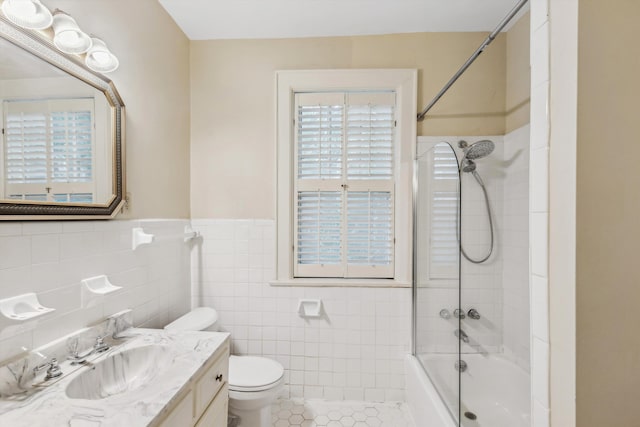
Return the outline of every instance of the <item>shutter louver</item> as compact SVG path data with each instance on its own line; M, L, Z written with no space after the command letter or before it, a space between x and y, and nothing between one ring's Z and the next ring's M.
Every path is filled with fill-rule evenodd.
M343 106L321 105L303 106L298 109L298 179L341 179L342 171Z
M455 154L449 145L445 143L439 143L433 148L432 175L430 198L430 278L457 278L458 270L459 256L457 232L458 222L459 196L458 192L459 178L458 164Z
M348 232L347 245L348 249L347 260L349 267L353 265L376 266L388 266L392 264L393 250L393 207L392 196L390 192L369 192L349 191L347 197L347 228Z
M52 131L51 154L51 174L50 178L52 182L67 182L71 183L84 182L91 182L93 161L92 150L92 120L90 111L69 111L65 112L55 112L51 113Z
M47 183L47 149L48 135L47 118L46 114L22 113L6 115L5 152L6 183L13 184Z
M349 105L347 111L347 179L393 179L393 150L394 128L394 114L392 105Z

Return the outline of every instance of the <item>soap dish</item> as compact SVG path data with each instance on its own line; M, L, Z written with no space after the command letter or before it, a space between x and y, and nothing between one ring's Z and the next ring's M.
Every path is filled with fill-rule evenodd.
M82 288L81 293L82 305L83 309L95 305L98 299L106 295L115 293L123 289L121 287L111 284L106 275L101 275L81 280Z
M54 311L54 308L48 308L41 305L35 293L29 293L20 295L0 300L0 313L7 319L17 322L24 322L39 317L43 316Z

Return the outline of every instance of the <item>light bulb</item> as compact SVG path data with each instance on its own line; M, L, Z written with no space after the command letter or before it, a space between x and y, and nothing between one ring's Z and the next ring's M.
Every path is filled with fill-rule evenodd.
M22 16L26 18L33 18L34 15L36 15L37 11L36 5L30 0L13 0L11 7L14 13L18 15Z
M53 18L53 23L54 37L53 41L56 47L63 52L71 54L79 54L87 52L91 48L92 44L91 38L81 30L74 19L65 13L60 11L56 11Z
M111 54L107 52L103 51L96 51L91 54L91 55L94 60L100 65L104 65L109 63L111 59Z
M42 30L51 26L53 18L51 12L38 0L5 0L2 4L2 11L7 18L16 25L29 29Z

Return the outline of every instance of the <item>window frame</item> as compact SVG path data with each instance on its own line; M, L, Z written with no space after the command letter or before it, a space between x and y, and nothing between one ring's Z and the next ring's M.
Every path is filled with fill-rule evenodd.
M351 69L347 70L310 70L276 71L276 82L277 201L276 210L277 237L276 258L276 278L270 284L288 286L356 286L379 287L407 287L411 286L412 265L412 203L413 160L415 156L417 125L416 117L417 105L417 69ZM396 95L396 143L394 158L395 180L395 205L394 220L395 238L393 279L368 278L364 279L346 278L294 278L294 231L293 227L295 204L293 191L294 187L295 94L302 92L348 92L352 91L394 91Z

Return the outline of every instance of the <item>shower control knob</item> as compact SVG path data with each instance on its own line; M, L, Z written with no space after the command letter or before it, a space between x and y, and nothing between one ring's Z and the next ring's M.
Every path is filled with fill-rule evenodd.
M451 318L451 314L450 314L449 310L445 309L443 309L439 312L439 316L444 319L449 319Z
M476 320L479 320L481 317L478 311L477 310L472 308L472 309L469 310L467 314L469 318Z
M465 319L466 317L466 316L463 310L459 309L455 309L454 312L454 317L461 319Z

